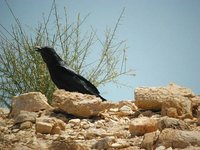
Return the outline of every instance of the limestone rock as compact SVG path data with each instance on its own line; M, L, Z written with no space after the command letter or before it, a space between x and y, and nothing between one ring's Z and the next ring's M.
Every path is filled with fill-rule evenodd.
M45 122L36 122L36 132L38 133L47 134L51 133L53 126L51 123Z
M157 115L157 114L150 110L147 110L142 112L137 112L140 113L139 116L140 118L140 116L151 117L155 115Z
M176 83L170 83L167 87L166 85L166 89L172 93L174 95L182 95L180 96L191 98L195 96L195 94L191 91L193 90L183 87L180 86L175 84Z
M81 117L89 117L98 115L99 113L100 112L110 108L116 106L116 104L109 102L102 102L102 100L92 95L83 94L74 92L69 92L62 90L56 90L53 95L53 98L52 105L59 108L65 112L69 114L70 114Z
M122 139L118 139L114 142L116 143L114 143L109 147L116 149L124 149L129 147L130 146L130 142L129 144L126 140Z
M54 109L42 109L37 112L33 111L21 110L12 118L8 117L6 113L0 109L0 149L26 150L58 150L62 149L77 150L105 149L112 150L118 149L127 150L134 150L145 149L149 150L153 149L160 150L184 149L195 150L200 149L200 125L200 115L199 96L194 96L192 92L186 89L173 85L156 89L160 94L163 88L166 93L166 99L162 99L161 106L157 111L147 109L145 110L136 107L133 101L124 101L112 103L108 102L101 102L101 100L93 96L76 93L67 93L61 91L54 95ZM68 114L68 111L64 111L60 108L69 108L70 112L72 108L75 113L75 108L76 109L87 109L85 110L77 110L79 114L74 115ZM162 108L168 116L161 116L161 110L164 103L166 107ZM193 118L187 117L188 112L192 112ZM84 112L88 118L80 114ZM67 102L73 103L66 107ZM92 111L86 114L84 111ZM32 103L28 105L32 108ZM163 98L165 96L162 95L159 97ZM167 101L169 100L172 100L176 102ZM151 89L147 95L151 93ZM191 104L187 102L191 100Z
M192 98L190 98L190 99L192 103L192 109L193 117L197 117L198 113L197 115L198 108L200 105L200 95L198 95Z
M92 147L92 149L119 149L128 148L130 145L131 144L124 139L118 138L117 138L114 136L108 136L106 137L101 139L96 142Z
M166 128L170 128L182 130L188 130L189 128L187 124L183 121L175 118L171 118L166 116L167 117L161 117L163 118L159 119L158 124L158 129L161 131Z
M142 109L146 109L159 110L161 109L161 105L163 100L167 98L168 94L168 91L166 89L162 88L158 88L152 87L153 88L145 87L139 87L135 89L135 102L136 106Z
M190 102L189 98L180 96L179 95L175 95L169 99L165 101L163 101L162 106L161 114L164 116L168 116L171 117L184 119L185 118L192 118L193 116L192 117L192 112L191 107L192 109L191 100Z
M81 142L78 142L74 140L68 139L64 137L59 137L55 140L54 140L49 148L51 150L90 150L90 148L88 146Z
M81 120L77 118L78 119L73 119L69 120L69 122L67 123L74 125L72 126L76 125L76 126L80 124Z
M138 110L138 109L134 102L129 100L127 101L119 101L118 104L118 108L120 108L124 106L126 106L130 107L132 111L134 111Z
M64 132L65 128L65 123L61 120L54 118L40 117L42 118L37 118L36 121L36 131L37 133L48 134L60 134L63 129Z
M146 133L144 136L144 138L142 142L141 147L146 149L149 150L155 149L154 146L154 145L158 138L160 133L159 131L155 131L155 132Z
M133 112L131 107L125 105L120 108L119 109L119 115L122 116L128 116L133 114L135 112Z
M165 146L161 145L162 146L158 146L155 150L173 150L171 147L167 148Z
M109 149L109 148L114 141L115 141L115 137L109 136L111 137L106 137L96 142L92 147L94 149L99 149L97 150L104 149Z
M85 119L83 119L80 123L80 127L83 129L88 129L93 126L94 126L89 120Z
M13 117L19 114L21 110L32 112L36 112L41 110L50 109L51 107L47 102L47 98L42 94L39 92L29 92L31 93L26 93L19 96L16 96L12 99L11 108L10 116Z
M153 118L141 117L142 118L137 118L131 121L130 125L129 126L129 130L131 134L131 135L136 136L134 135L139 136L144 135L146 133L152 132L157 130L158 129L157 126L157 120Z
M35 123L37 115L35 112L21 111L20 112L14 119L14 122L15 124L20 123L22 123L26 121L31 121L29 122Z
M200 136L200 131L185 131L179 130L168 128L167 128L163 130L159 136L159 138L157 144L157 145L161 145L160 144L168 148L168 147L177 148L185 148L189 146L200 146L200 139L199 134Z
M135 99L136 99L135 103L139 108L146 109L156 110L160 110L164 101L172 99L177 99L177 97L181 98L182 97L192 98L195 96L191 90L177 85L175 84L169 84L168 86L164 87L144 87L136 88L135 91Z
M105 120L99 120L94 123L94 124L96 128L101 128L105 126Z
M200 127L200 105L197 110L197 115L198 123L197 123Z
M20 128L21 130L31 128L33 124L31 121L26 121L20 124Z
M93 129L88 129L85 134L85 138L88 139L92 139L96 137L100 137L103 138L107 136L111 136L113 134L109 134L108 131L107 133L105 129L100 129L102 128L96 129L95 129L91 128Z

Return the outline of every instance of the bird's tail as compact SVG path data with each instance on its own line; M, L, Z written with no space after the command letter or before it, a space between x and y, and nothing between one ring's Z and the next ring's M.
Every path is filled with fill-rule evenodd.
M101 101L108 101L100 95L97 96L99 97L103 100Z

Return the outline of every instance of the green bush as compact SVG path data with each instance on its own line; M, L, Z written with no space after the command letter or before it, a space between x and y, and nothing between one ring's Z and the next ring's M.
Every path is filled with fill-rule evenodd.
M125 41L115 42L115 35L124 12L124 9L121 13L114 27L106 30L105 35L105 39L101 40L92 27L90 32L81 33L81 27L88 16L80 20L80 14L77 15L76 21L69 24L66 10L64 9L66 23L64 23L59 17L55 1L53 1L51 9L47 17L43 17L43 20L39 23L37 27L31 29L33 36L29 36L30 32L27 32L21 23L17 18L7 2L7 5L15 21L15 25L13 26L11 31L9 31L0 23L0 52L1 50L0 59L0 105L5 105L10 108L10 101L13 96L32 91L39 91L45 94L50 101L53 92L56 88L51 80L47 69L41 57L34 49L35 46L46 46L46 45L54 47L59 53L66 63L69 66L77 72L85 77L92 82L95 86L103 85L109 82L115 82L120 75L130 75L131 71L126 69L126 48ZM92 50L93 45L98 45L99 50ZM95 60L91 60L91 56L96 56ZM50 30L54 26L55 31ZM54 21L54 24L50 23Z

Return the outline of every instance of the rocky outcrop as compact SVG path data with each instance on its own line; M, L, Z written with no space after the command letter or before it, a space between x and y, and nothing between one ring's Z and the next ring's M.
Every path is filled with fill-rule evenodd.
M135 89L135 102L138 107L143 109L160 110L161 110L162 105L163 101L174 99L175 99L178 95L180 99L182 97L186 97L190 98L195 96L194 95L193 92L189 89L182 87L178 86L175 84L172 83L165 87L140 87Z
M199 96L194 95L191 90L172 84L168 85L170 86L157 88L137 88L135 91L136 101L104 102L94 96L67 92L60 90L55 91L53 99L52 106L47 104L47 99L40 93L34 92L23 94L17 97L13 98L12 109L8 118L8 111L4 109L0 109L0 149L11 150L23 149L34 150L42 149L49 150L57 150L64 149L69 150L74 149L78 150L105 149L111 150L120 149L128 150L137 149L157 150L170 149L200 149L200 105Z
M148 87L136 88L135 93L135 104L140 108L146 110L146 109L155 110L161 110L162 115L164 115L177 118L192 118L192 109L193 105L192 100L195 96L191 90L177 85L175 84L169 84L168 86L164 87L157 87L159 88L153 87Z

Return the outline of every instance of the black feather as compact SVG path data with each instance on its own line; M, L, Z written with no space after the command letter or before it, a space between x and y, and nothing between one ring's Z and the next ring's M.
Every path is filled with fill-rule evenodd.
M40 52L41 55L44 61L47 65L51 78L55 85L60 89L65 89L66 91L75 92L79 92L85 94L89 94L94 95L101 98L104 101L106 101L106 99L100 96L100 94L97 88L89 81L82 76L78 74L73 70L65 65L63 61L55 51L53 48L47 47L37 47L37 51Z

